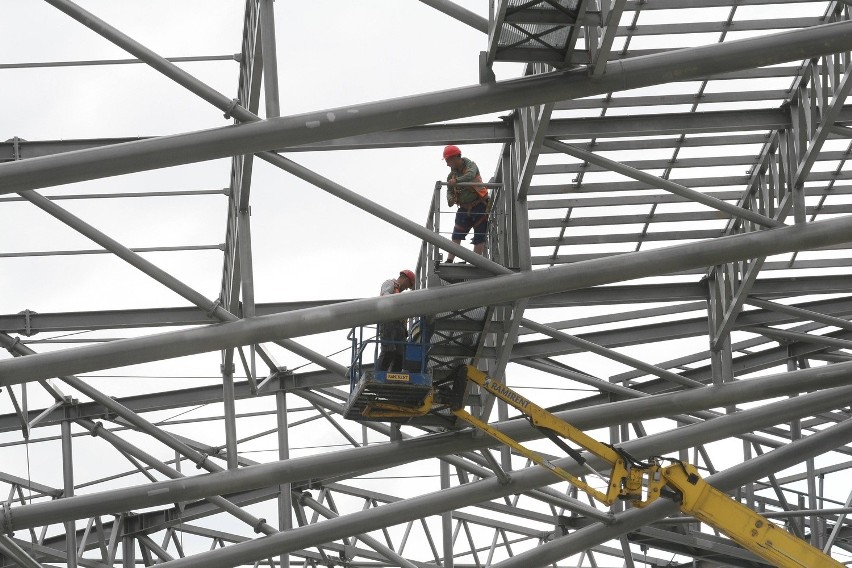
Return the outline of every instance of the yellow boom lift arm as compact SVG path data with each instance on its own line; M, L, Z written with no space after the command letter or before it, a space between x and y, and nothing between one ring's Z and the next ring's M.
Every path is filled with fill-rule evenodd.
M694 465L674 460L670 466L664 466L659 458L641 463L622 450L596 440L535 404L503 384L493 380L473 366L465 366L458 372L466 372L464 384L458 378L450 393L433 390L419 406L394 405L377 401L368 404L362 413L369 419L395 418L422 416L437 409L448 410L465 422L482 431L587 493L604 505L611 505L618 500L628 500L636 507L643 508L663 495L678 502L681 510L723 533L745 548L781 568L840 568L844 565L713 487L702 479ZM561 439L569 440L612 466L605 494L464 410L463 400L467 381L474 383L523 413L531 423L569 454L573 459L599 477L599 473L590 467L580 452L568 446Z

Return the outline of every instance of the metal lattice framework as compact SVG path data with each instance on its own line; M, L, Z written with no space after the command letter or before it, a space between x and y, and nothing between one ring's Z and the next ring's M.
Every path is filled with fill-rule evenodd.
M765 566L761 560L662 500L645 509L597 507L575 489L470 430L345 421L348 330L383 319L437 315L432 359L438 367L471 361L559 416L642 459L662 455L693 462L718 487L844 563L852 560L850 465L852 434L852 277L852 166L852 26L849 2L778 0L493 0L479 13L448 0L396 0L446 28L429 34L471 38L474 86L447 84L415 94L301 113L280 102L295 90L317 94L324 89L283 72L289 58L312 56L284 49L307 6L283 1L245 0L239 54L165 58L158 40L140 40L105 16L65 0L46 0L40 8L130 55L130 59L0 63L0 75L74 67L133 65L148 72L137 90L165 79L180 112L210 104L227 125L207 117L153 136L144 113L128 104L117 127L91 110L100 136L66 132L35 141L12 131L0 146L0 346L0 490L0 567L229 566L461 567ZM439 147L451 142L493 169L488 255L480 257L448 240L451 218L433 178L413 181L399 164L434 163ZM417 260L418 289L392 298L369 297L385 277L385 260L351 261L387 255L381 243L396 240ZM485 396L477 397L475 412L507 433L553 455L531 427ZM370 283L365 294L321 286L331 261L361 263L355 279ZM311 214L344 228L326 251L321 235L295 226ZM390 196L365 189L387 168ZM353 154L377 164L348 176ZM415 27L389 11L381 16L390 27ZM126 3L127 27L148 3ZM552 456L575 476L588 473L570 459ZM302 165L317 157L339 168ZM222 65L224 79L198 65ZM49 311L26 305L43 295ZM466 263L440 263L448 251ZM198 188L216 178L225 189Z

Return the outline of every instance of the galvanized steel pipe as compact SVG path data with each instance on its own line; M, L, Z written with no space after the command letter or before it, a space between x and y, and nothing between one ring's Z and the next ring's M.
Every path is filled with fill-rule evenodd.
M508 275L435 289L419 290L396 295L358 300L286 313L255 317L229 323L81 347L16 359L0 361L0 386L65 375L71 375L132 364L172 358L238 346L295 337L389 320L512 301L521 298L583 288L786 252L811 249L852 241L852 215L841 218L782 228L729 236L660 249L649 250L580 262L569 265Z

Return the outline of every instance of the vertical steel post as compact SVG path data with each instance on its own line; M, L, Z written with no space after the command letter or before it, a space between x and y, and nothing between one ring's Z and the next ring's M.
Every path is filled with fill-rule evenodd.
M441 514L442 524L442 536L444 563L442 568L454 568L453 539L453 534L452 527L453 517L452 510L448 510ZM450 488L450 465L445 461L440 461L440 471L441 489L445 490Z
M242 304L242 312L240 316L246 318L256 316L253 274L253 264L250 220L251 214L247 195L241 195L237 214L238 236L238 254L240 269ZM250 372L252 377L256 377L256 347L253 343L250 347ZM245 183L241 191L247 191Z
M125 519L125 531L122 537L122 568L135 568L136 560L135 539L132 534L136 524L132 515L128 515Z
M712 270L711 277L707 280L708 292L707 300L708 320L710 340L710 358L713 384L717 386L733 380L733 366L730 335L726 330L722 337L715 341L717 331L724 319L726 306L728 305L727 296L731 293L729 285L730 284L725 265L717 265Z
M278 452L280 461L287 461L290 457L286 392L284 388L284 378L280 376L276 399L278 438ZM293 528L292 519L292 483L279 484L278 509L279 520L278 529L283 532ZM284 568L289 567L289 554L285 553L280 555L280 566Z
M275 33L274 8L274 0L260 0L260 11L261 45L263 61L263 73L266 114L267 118L280 117L277 65L277 53Z
M71 429L72 409L73 400L68 399L64 408L64 417L61 424L61 428L63 484L63 498L74 497L73 453ZM77 559L76 524L74 520L64 522L66 534L66 560L68 568L77 568Z
M224 362L221 366L221 372L223 380L223 397L225 430L227 459L227 469L236 469L238 465L237 437L236 426L235 396L234 379L234 366L233 362L234 348L224 350Z

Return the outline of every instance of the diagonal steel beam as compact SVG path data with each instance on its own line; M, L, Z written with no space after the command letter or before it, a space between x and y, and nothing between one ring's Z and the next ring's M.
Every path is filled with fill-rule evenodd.
M629 177L647 184L651 187L659 188L707 206L730 214L736 217L749 220L766 227L779 227L785 224L745 208L737 206L663 178L652 175L632 167L587 151L575 146L549 139L544 141L545 146Z
M797 166L793 179L794 186L799 187L803 185L815 162L828 136L833 130L839 115L852 88L852 66L849 66L832 94L832 101L828 108L823 110L818 127L809 140L806 148Z
M848 330L852 330L852 321L792 306L782 304L753 297L745 299L745 303L764 309L794 316L799 319L809 320L820 323Z
M678 374L644 362L637 359L575 336L557 330L525 318L521 322L523 326L536 332L545 334L553 338L576 346L582 349L647 372L664 379L688 387L703 387L703 383L682 376Z
M396 566L403 568L421 568L421 567L397 553L391 548L384 545L376 539L364 533L358 533L357 538L389 560ZM340 518L340 514L324 506L311 497L307 492L294 496L300 503L327 518Z
M419 0L423 3L483 33L488 33L488 28L489 24L487 19L449 0Z
M468 431L345 450L181 479L119 489L11 508L11 515L0 517L0 530L19 530L66 520L111 513L117 502L129 510L237 492L284 483L331 477L343 474L353 476L416 460L488 447L496 443ZM625 417L638 421L676 414L825 389L816 395L804 395L789 401L796 416L807 416L846 404L850 388L834 389L839 385L847 385L852 363L842 363L774 375L718 386L624 401L556 413L558 417L583 430L590 430L616 424ZM524 421L514 420L496 426L504 433L521 442L536 438L542 435ZM724 437L758 429L764 426L748 417L746 423L724 432L711 429L710 435ZM739 413L708 422L719 425L747 413ZM770 412L766 424L775 424L786 419ZM690 443L704 443L706 439L690 434ZM538 488L550 473L532 484L530 488ZM527 489L514 487L507 493L515 493ZM704 426L693 425L677 431ZM642 439L629 443L642 445ZM812 400L814 407L805 406Z
M810 343L844 349L852 349L852 341L823 336L772 328L767 326L743 326L739 330L751 333L762 335L782 341Z
M494 568L519 568L542 567L579 552L585 549L675 513L679 509L677 504L667 500L660 500L643 509L633 509L619 515L613 525L605 526L597 523L576 531L571 535L545 544L531 551L497 564ZM769 472L781 471L808 458L831 450L836 446L852 439L852 419L770 452L707 478L708 483L723 491L729 491L763 477Z
M101 423L97 423L84 419L76 419L77 423L90 432L92 436L99 436L117 449L134 457L171 479L183 479L185 475L155 458L143 450L134 446L103 427ZM274 528L240 507L220 496L210 496L206 499L223 511L246 523L256 531L271 534L275 532Z
M806 96L807 73L802 75L790 104L791 132L776 131L773 141L765 145L760 162L761 166L755 169L743 199L757 199L756 185L766 183L766 177L771 189L775 190L778 200L777 211L768 210L777 219L782 221L793 207L796 224L806 223L805 193L804 184L823 145L834 125L852 86L850 61L847 55L844 77L835 84L830 106L820 97L817 102L821 103L821 115L815 128L801 124L804 120L796 120L801 103L800 99ZM720 311L720 316L713 322L714 328L711 340L711 349L718 352L728 335L765 261L766 257L757 257L749 262L743 275L738 275L739 279L727 283L732 288ZM809 69L812 82L817 80L814 69L816 62L811 62ZM775 195L766 200L774 209ZM730 223L726 232L737 229L734 224ZM833 66L834 62L827 62L826 66Z
M117 45L135 55L169 78L235 118L247 122L260 121L259 117L181 69L169 61L68 0L47 0L65 13ZM315 185L336 196L404 229L428 240L438 235L418 235L423 232L422 227L389 210L374 203L273 152L261 152L260 157L272 164ZM333 362L309 352L304 348L285 340L282 346L332 371L340 370ZM232 206L240 212L241 227L248 229L248 190L233 199ZM248 171L239 168L242 177L233 183L239 187L248 182L252 161L246 160L244 167ZM467 252L463 247L455 246L462 252L459 256L478 266L486 260ZM241 258L251 260L248 248L251 236L247 233L240 240ZM223 293L229 289L235 289L238 282L223 285ZM442 249L452 245L448 239L441 238L444 242ZM232 298L222 297L230 305L234 303ZM493 269L498 266L494 263L485 263ZM235 272L239 270L238 263L234 262ZM254 307L252 298L248 308ZM233 244L233 238L228 238L229 244ZM252 100L251 108L257 102Z
M531 468L513 474L511 482L502 486L496 478L480 481L345 516L249 542L237 544L227 548L164 564L168 568L228 568L267 557L272 552L288 551L399 523L500 496L516 493L527 488L557 481L545 468ZM727 416L711 421L636 440L623 444L624 449L637 456L654 455L719 439L729 434L757 427L762 423L776 423L790 415L813 411L820 404L835 406L838 398L847 399L852 398L852 387L845 387L804 396ZM555 463L571 471L579 472L580 467L568 457ZM804 453L794 454L788 452L783 455L797 464ZM846 421L844 436L852 436L852 421ZM617 525L611 529L619 534L626 532L623 526ZM819 441L829 438L836 441L838 435L832 430L832 436L822 436ZM669 505L676 510L678 506L670 502L663 502L664 508ZM775 457L773 452L765 455ZM755 473L750 467L748 473Z
M0 553L15 562L21 568L43 568L42 564L36 561L11 538L5 534L0 534Z
M229 347L354 327L384 320L422 315L480 306L484 297L496 304L521 298L616 282L788 251L822 247L852 240L852 217L842 217L809 224L725 237L670 247L586 261L550 269L508 275L436 289L420 290L387 297L371 298L283 314L264 316L212 326L116 341L9 360L0 361L0 386L130 364L160 360L221 349Z
M804 59L852 49L852 22L838 22L771 35L632 58L611 63L602 77L590 78L585 70L556 72L537 76L339 108L166 137L19 161L0 165L0 194L190 163L343 137L454 119L526 106L635 88Z
M225 111L226 116L232 116L243 121L259 121L259 117L178 67L174 64L69 0L46 0L46 1L130 53L205 100ZM42 196L25 192L21 195L58 218L97 242L131 264L191 301L221 321L232 321L239 318L215 302L211 302L198 293L100 232L77 219ZM277 342L281 346L333 372L344 374L342 366L288 339ZM248 229L248 189L233 204L245 213L241 216L243 228ZM244 232L241 246L242 258L249 259L250 235ZM260 356L273 371L278 366L265 349L259 348ZM250 168L251 164L250 160L244 162L245 167ZM220 298L230 304L234 303L229 298ZM253 307L253 298L250 299L250 312ZM223 286L226 290L232 286ZM238 186L243 184L237 180Z

